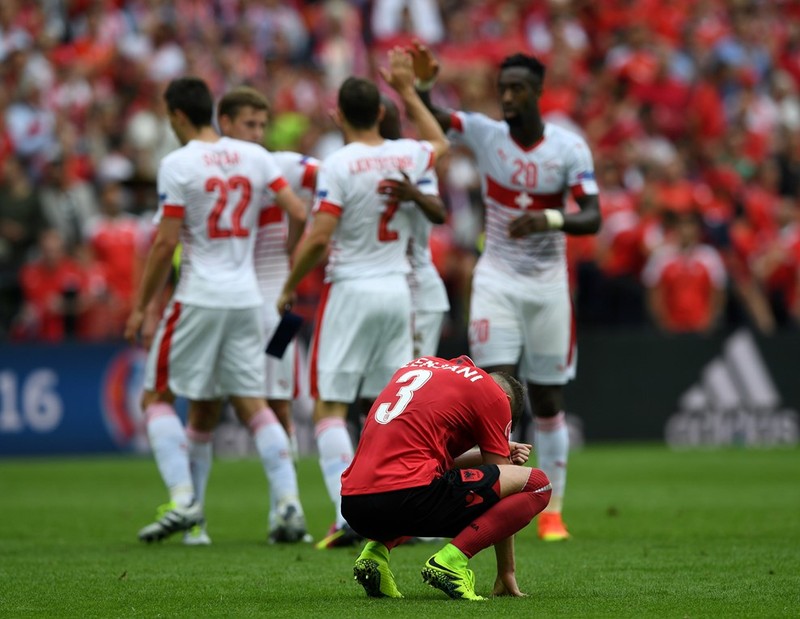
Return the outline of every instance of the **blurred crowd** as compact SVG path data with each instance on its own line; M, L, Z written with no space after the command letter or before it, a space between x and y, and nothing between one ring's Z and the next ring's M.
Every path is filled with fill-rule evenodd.
M0 333L13 339L120 338L152 232L151 218L156 206L155 175L161 157L178 146L167 121L161 95L169 79L188 74L202 76L218 97L231 87L246 83L264 92L272 103L268 148L294 150L322 158L342 143L330 116L339 84L351 74L375 77L390 48L419 39L433 49L442 66L433 100L450 107L499 115L495 84L498 62L518 50L538 56L548 66L541 109L547 120L581 131L593 149L604 222L598 236L569 239L570 266L579 323L602 326L654 326L668 332L705 332L744 323L766 334L800 324L800 0L539 0L315 0L2 0L0 14ZM478 175L468 153L455 150L439 165L441 190L449 211L448 223L436 228L432 241L435 260L448 286L452 308L446 335L464 331L470 274L481 245L482 208ZM306 313L313 312L316 279L303 290Z

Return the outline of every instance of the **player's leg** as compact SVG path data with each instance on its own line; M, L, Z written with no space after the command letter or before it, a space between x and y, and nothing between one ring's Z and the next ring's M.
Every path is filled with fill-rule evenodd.
M501 543L526 526L549 503L551 486L547 477L541 470L512 465L489 466L476 467L476 474L454 479L454 489L459 490L463 493L462 513L470 522L443 548L428 560L422 572L425 581L456 599L478 600L483 599L475 593L475 575L468 567L468 561L476 554L487 547ZM473 519L473 514L480 514Z
M245 308L236 310L229 310L227 337L220 351L218 378L219 392L228 396L238 418L251 432L270 486L270 493L274 494L279 515L278 531L269 533L272 541L290 542L299 541L306 536L304 514L299 498L298 482L287 435L276 416L263 397L264 385L264 368L263 359L264 341L263 324L259 308Z
M318 309L310 361L310 391L315 400L313 418L320 466L329 496L335 507L335 520L327 536L316 545L321 549L354 544L361 539L347 525L341 513L340 480L342 474L352 461L354 450L351 437L347 428L346 419L349 404L355 401L367 361L363 342L365 331L362 327L368 307L357 280L333 283L325 288Z
M470 302L469 339L470 356L477 365L486 371L504 371L513 375L522 351L523 327L520 322L514 290L509 290L509 284L505 284L501 278L491 278L484 274L476 273L473 283Z
M170 494L170 503L159 512L156 522L140 531L139 536L143 541L159 540L175 532L188 529L203 520L200 503L196 501L189 463L186 432L173 407L174 399L173 392L189 396L199 393L213 368L213 362L202 367L195 361L209 354L207 347L214 346L216 331L212 324L205 327L203 311L173 301L165 312L164 318L158 328L148 355L145 371L145 391L142 402L148 436L153 454L162 478ZM203 339L196 337L201 330L207 337Z
M525 324L525 348L522 365L534 418L534 440L538 467L546 473L553 486L551 502L538 519L539 537L547 541L567 540L569 536L561 515L566 482L569 447L569 435L564 413L563 386L574 376L576 359L574 326L569 291L565 288L552 296L543 296L527 306L524 311L529 317Z
M436 356L438 351L445 312L416 311L414 314L413 333L414 341L414 357L431 356Z
M300 499L296 472L287 435L274 413L263 398L236 396L231 396L231 402L240 420L250 430L270 487L270 493L275 505L275 515L270 518L269 541L274 542L292 542L303 541L307 534L304 514Z
M275 413L284 429L289 437L294 457L297 458L296 438L294 434L294 426L291 413L291 403L295 390L298 355L295 341L291 342L280 359L266 355L266 372L265 381L266 389L265 394L269 404ZM268 333L272 325L267 325Z
M188 440L188 452L190 468L196 499L205 512L205 500L206 490L212 466L212 442L213 431L218 424L222 410L222 403L218 400L199 400L191 402L187 416L186 432ZM184 533L183 543L187 545L209 545L211 541L206 529L206 521Z
M346 423L348 403L317 400L314 407L315 436L318 450L320 467L327 491L335 509L335 519L327 534L317 545L317 549L325 549L355 545L363 539L348 526L341 512L341 475L352 461L354 450L351 438Z

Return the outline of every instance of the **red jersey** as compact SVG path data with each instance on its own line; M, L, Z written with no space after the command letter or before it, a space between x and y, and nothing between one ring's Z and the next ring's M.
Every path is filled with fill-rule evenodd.
M467 356L449 360L433 357L424 357L407 363L396 372L389 384L376 399L368 416L353 461L341 478L341 495L370 494L428 485L452 467L454 459L476 445L483 451L508 457L511 422L510 404L506 393L487 373L477 367Z

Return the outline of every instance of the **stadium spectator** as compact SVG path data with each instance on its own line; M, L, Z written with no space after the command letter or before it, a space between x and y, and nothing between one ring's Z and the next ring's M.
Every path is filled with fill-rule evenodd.
M246 420L267 461L265 467L276 499L286 542L302 539L307 534L288 437L263 397L263 353L265 340L253 253L258 216L271 188L277 202L301 220L305 215L304 206L288 186L273 158L260 146L219 136L212 126L213 100L206 83L196 77L171 81L164 95L172 128L184 147L162 160L158 175L159 208L157 233L147 259L139 291L125 330L125 338L134 344L144 319L145 310L166 281L179 240L192 249L183 256L180 279L148 353L142 402L150 444L171 500L153 523L139 530L139 540L151 542L203 523L203 510L195 491L186 450L187 434L173 407L174 394L188 398L189 407L215 415L219 398L228 397L241 418Z
M64 240L56 229L46 229L39 235L39 255L26 262L19 273L23 297L23 304L13 327L13 336L23 339L40 339L53 342L77 336L80 328L79 323L87 306L87 279L80 265L66 253Z
M119 182L107 181L101 186L99 198L100 214L89 222L87 228L87 239L95 260L99 263L107 279L109 297L108 308L109 332L117 334L122 332L125 322L132 308L133 298L141 273L144 250L146 246L148 228L138 219L125 211L125 190Z
M452 541L428 559L422 570L423 580L455 599L483 600L475 591L475 574L467 567L469 559L482 550L494 544L497 561L497 575L493 588L493 595L523 596L516 581L513 535L527 525L549 503L551 492L550 482L542 471L521 466L527 461L532 446L510 442L510 434L522 415L525 397L522 385L508 373L488 373L477 368L467 356L454 359L420 358L403 365L375 400L352 463L342 476L342 510L352 526L369 540L356 561L353 574L370 597L402 597L389 566L389 551L412 536L452 537Z
M645 266L642 277L647 289L648 305L653 321L659 329L671 333L707 333L713 330L719 323L725 303L727 278L725 268L718 251L711 246L701 243L702 231L702 218L697 211L690 210L686 212L665 212L665 226L669 241L653 253Z
M3 161L0 182L0 332L7 333L12 318L16 315L22 299L19 281L20 270L35 246L45 224L39 192L37 188L32 182L22 160L12 155Z
M44 169L44 175L40 191L44 214L48 225L58 230L68 249L72 250L85 242L88 223L98 215L99 209L94 189L71 170L70 162L75 160L58 149L51 153Z
M352 459L353 447L345 422L348 408L358 397L374 399L397 367L412 358L411 301L406 276L410 269L406 256L411 228L407 213L398 207L394 182L404 173L416 184L448 148L447 140L415 92L410 55L397 48L389 53L389 68L381 73L402 99L424 142L409 140L383 140L377 127L383 111L377 85L362 78L350 78L340 87L337 114L347 145L324 160L319 170L313 223L301 246L276 306L281 313L290 305L295 289L304 276L319 263L330 244L331 252L326 270L326 285L318 310L311 356L310 381L315 404L314 422L321 469L337 515L328 536L317 545L321 548L351 545L359 539L345 522L340 509L340 476Z
M469 324L469 348L478 365L489 371L521 372L527 382L532 409L536 418L537 463L553 482L553 498L538 520L539 536L546 541L566 540L569 536L561 515L566 478L569 439L564 410L563 387L575 374L575 336L566 260L566 234L583 235L597 233L601 220L591 152L581 136L542 119L537 105L543 88L545 67L534 57L517 54L503 60L497 85L505 122L497 121L476 113L454 112L432 105L429 91L437 72L437 64L427 48L418 43L415 49L417 77L422 83L424 99L445 131L472 150L482 177L483 198L486 206L486 244L473 276ZM567 191L579 206L577 213L564 211Z
M445 22L436 50L443 64L436 95L439 105L482 112L497 119L501 115L493 90L495 68L510 44L540 56L549 69L539 109L548 121L584 127L590 148L622 163L625 188L638 194L654 158L658 167L675 156L684 162L680 174L692 183L707 181L710 170L722 164L733 167L746 184L764 159L776 158L781 168L780 194L794 201L800 193L800 162L797 92L800 81L800 35L794 3L722 3L718 1L661 3L655 0L591 3L563 0L544 3L494 2L443 2L434 3ZM134 164L132 211L154 210L152 186L160 159L178 146L163 110L158 79L182 71L203 75L216 95L245 82L267 94L275 109L267 141L273 149L301 151L323 157L342 143L328 115L340 83L349 75L374 76L380 49L372 32L370 2L207 2L184 0L170 4L124 0L112 2L2 2L0 11L0 158L19 153L30 177L37 181L65 131L74 133L63 150L80 178L95 183L108 152L124 156ZM466 331L457 314L468 289L454 274L471 272L479 242L480 199L451 183L441 168L442 191L452 216L435 235L454 240L456 250L449 253L448 281L455 334ZM734 207L707 240L726 253L726 232L738 217ZM732 295L726 326L736 326L747 295ZM274 28L285 33L267 42L264 36ZM677 108L685 88L688 104ZM270 13L265 23L251 16ZM584 297L594 292L573 290ZM265 62L264 45L271 48Z

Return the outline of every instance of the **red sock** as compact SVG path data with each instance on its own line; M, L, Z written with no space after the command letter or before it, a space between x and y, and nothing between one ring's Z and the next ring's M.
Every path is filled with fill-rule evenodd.
M540 512L546 507L550 499L551 491L550 483L546 475L539 469L532 469L528 481L521 491L505 498L475 520L452 540L452 544L470 558L485 548L509 537L526 526Z
M392 540L383 542L384 545L390 550L414 538L411 536L403 536Z

